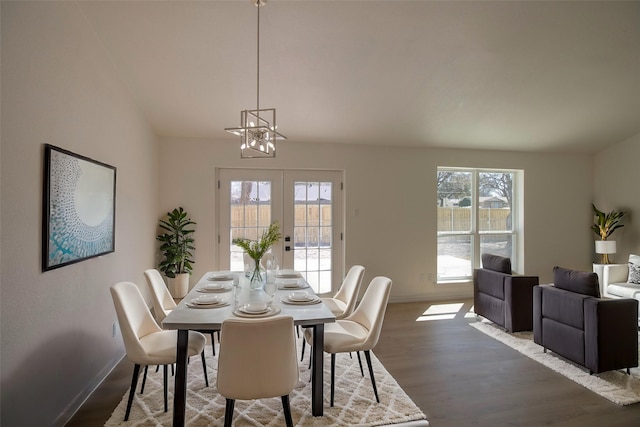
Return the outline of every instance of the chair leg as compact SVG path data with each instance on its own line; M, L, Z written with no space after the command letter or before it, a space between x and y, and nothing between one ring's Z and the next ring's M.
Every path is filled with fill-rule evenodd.
M331 373L330 394L330 406L333 407L334 405L334 401L335 379L335 361L336 355L335 353L331 353Z
M168 412L168 378L167 380L168 369L167 365L163 365L163 378L164 398L164 412Z
M282 397L282 409L284 409L284 421L287 423L287 427L293 427L293 420L291 417L291 406L289 403L289 395L287 394L283 396Z
M302 344L301 357L300 361L303 361L305 351L306 341L304 338L302 341Z
M142 382L140 394L143 394L145 385L146 383L147 373L148 369L148 365L145 365L144 373L143 376L143 380Z
M368 350L364 351L366 360L368 365L370 375L376 400L379 404L380 403L379 399L373 370L370 356L370 352L371 351Z
M234 408L235 400L233 399L226 399L225 418L224 423L224 427L231 427L232 425L232 421Z
M207 372L207 368L205 358L204 349L201 353L202 364L206 387L209 387L208 377Z
M132 403L136 388L140 370L140 365L135 363L132 378L130 391L126 410L125 414L124 421L128 421L129 416Z
M360 352L356 352L358 360L361 373L362 377L364 377L363 366L361 360Z
M216 331L212 331L210 335L211 337L211 343L213 356L215 356L216 355L215 350L215 345L214 332Z

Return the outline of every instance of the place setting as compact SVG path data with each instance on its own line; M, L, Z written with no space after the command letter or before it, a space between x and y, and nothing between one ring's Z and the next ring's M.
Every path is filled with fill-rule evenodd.
M269 304L265 302L250 302L240 306L234 310L233 314L239 317L259 318L272 316L277 314L281 311L280 307L274 306Z
M233 286L231 283L221 282L216 282L210 283L205 284L197 289L198 292L205 293L222 293L227 292L232 290Z
M278 279L292 279L301 278L302 276L300 273L294 270L289 270L285 269L283 270L277 270L275 273L275 277Z
M301 278L295 279L275 279L279 290L283 290L302 289L308 288L309 286L305 280Z
M285 296L281 297L280 301L286 304L299 305L310 305L317 304L321 302L320 298L316 295L307 293L306 291L294 291Z
M206 296L202 295L195 298L186 303L186 306L190 308L204 309L207 308L216 308L228 306L229 304L228 300L217 295L212 295Z
M235 277L233 274L229 273L214 273L210 275L209 275L206 280L209 281L233 281Z

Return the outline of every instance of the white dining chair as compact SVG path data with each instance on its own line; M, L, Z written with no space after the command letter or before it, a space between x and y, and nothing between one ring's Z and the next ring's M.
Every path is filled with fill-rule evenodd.
M355 308L365 270L364 266L358 265L354 265L348 271L337 293L332 297L327 297L321 298L321 301L330 309L337 319L341 319L345 318L351 314ZM301 354L301 361L303 360L305 352L305 342L303 339ZM358 359L360 363L359 353L358 353Z
M162 322L167 315L176 307L176 303L171 295L165 282L160 273L157 269L148 269L143 272L151 294L155 318L159 325L162 325ZM218 330L202 330L198 332L206 333L210 335L212 352L215 357L215 343L214 334ZM146 377L146 369L145 371L145 379Z
M289 316L278 316L276 317L255 319L231 318L224 321L221 330L221 342L218 360L217 388L219 393L226 398L226 405L224 427L231 427L234 408L236 400L249 400L276 397L281 397L287 427L293 427L289 401L289 395L299 381L293 318Z
M167 391L167 365L175 363L177 358L177 330L168 331L161 329L153 317L137 286L130 282L120 282L111 286L110 290L123 339L127 358L134 363L134 368L124 421L128 420L141 366L156 365L163 365L164 403L164 409L166 413L168 408ZM198 332L190 331L188 341L189 345L188 356L201 355L205 381L208 387L208 381L205 358L203 350L207 340L204 335Z
M335 358L337 353L356 352L362 351L365 355L376 400L379 404L379 399L373 370L371 362L370 351L374 348L378 341L384 318L392 284L392 280L386 277L378 276L371 281L361 301L355 310L347 318L338 320L333 323L325 323L323 351L331 354L331 386L330 405L334 405L335 375ZM312 329L306 329L304 337L310 345L313 340Z

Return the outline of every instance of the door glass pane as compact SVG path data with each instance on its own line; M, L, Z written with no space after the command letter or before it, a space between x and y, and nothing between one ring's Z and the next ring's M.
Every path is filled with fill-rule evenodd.
M271 222L271 181L231 181L230 190L230 225L231 223L230 232L231 241L235 238L245 238L253 240L257 240L268 227ZM244 271L243 249L231 243L230 248L230 270L235 271Z
M298 181L294 182L294 268L302 272L313 289L319 293L332 292L331 268L332 240L331 242L332 204L331 196L332 188L332 182L319 182Z

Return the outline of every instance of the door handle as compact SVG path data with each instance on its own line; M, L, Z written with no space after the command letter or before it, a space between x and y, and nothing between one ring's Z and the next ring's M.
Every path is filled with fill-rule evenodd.
M289 246L285 246L285 251L291 251L291 247Z

